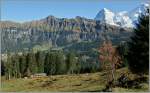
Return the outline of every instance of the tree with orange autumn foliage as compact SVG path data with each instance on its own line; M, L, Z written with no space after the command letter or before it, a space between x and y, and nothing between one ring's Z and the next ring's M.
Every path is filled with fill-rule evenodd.
M114 81L115 79L115 71L118 66L122 63L121 58L119 55L117 50L116 47L113 47L111 41L104 41L103 44L99 49L100 55L99 56L99 60L101 63L102 68L104 71L105 69L107 73L108 71L107 76L108 79L106 80L109 82L110 81Z

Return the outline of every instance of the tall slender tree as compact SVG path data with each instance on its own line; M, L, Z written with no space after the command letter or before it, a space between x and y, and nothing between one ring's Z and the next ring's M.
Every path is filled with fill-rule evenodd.
M2 76L5 75L6 67L3 60L1 60L1 74Z
M39 50L36 54L35 52L35 58L37 66L37 71L38 73L42 73L43 71L44 65L43 67L44 63L42 62L41 53Z
M56 74L64 74L66 70L66 66L64 56L65 55L61 52L57 52L56 57Z
M149 10L146 11L148 12L144 15L142 15L139 17L139 21L134 30L134 34L131 38L131 41L129 42L128 43L129 50L126 57L127 57L128 62L129 66L129 68L133 73L142 74L147 73L148 75L149 69Z
M104 41L103 45L101 46L99 50L100 52L100 54L99 59L104 70L106 70L108 73L108 82L111 81L115 80L115 70L117 66L121 64L121 60L120 56L119 56L116 48L112 46L112 45L111 41Z
M38 67L36 62L35 55L34 53L29 53L30 55L29 60L30 58L29 63L29 67L31 71L32 74L34 74L38 72Z
M44 61L44 74L45 72L48 76L49 74L49 53L46 53Z
M12 76L12 70L11 57L10 53L7 53L7 62L5 63L6 69L6 79L10 80Z
M28 52L25 59L26 64L25 62L25 65L24 76L30 76L31 75L30 64L30 54Z
M19 57L19 68L21 75L22 78L24 76L24 72L26 67L26 60L25 59L26 55L24 53L23 55Z
M69 52L71 53L68 53L66 59L67 71L70 75L71 74L74 72L76 65L77 59L76 61L75 54L73 52Z
M52 75L56 74L56 53L51 53L49 56L50 60L49 58L49 65L50 71L50 75Z

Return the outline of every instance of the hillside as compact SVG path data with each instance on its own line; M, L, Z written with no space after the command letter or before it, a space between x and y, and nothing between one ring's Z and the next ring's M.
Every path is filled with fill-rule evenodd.
M2 91L8 92L6 91L13 92L18 92L25 91L23 92L32 91L40 91L44 92L49 91L53 92L55 91L60 92L58 91L64 92L69 91L74 92L72 91L77 92L81 91L84 92L97 92L101 91L105 88L106 82L106 72L98 72L96 73L90 73L84 74L72 75L74 74L66 75L57 75L40 78L18 79L4 80L4 77L2 77L2 88L1 92ZM129 92L144 91L148 91L148 83L143 83L141 84L142 88L136 89L138 88L125 88L117 87L113 88L113 92L125 92L123 91ZM126 69L128 68L122 68L117 70L117 76L116 74L117 79L118 77L122 72L126 73L128 72L130 73L129 76L132 80L136 79L137 77L136 75L132 74Z

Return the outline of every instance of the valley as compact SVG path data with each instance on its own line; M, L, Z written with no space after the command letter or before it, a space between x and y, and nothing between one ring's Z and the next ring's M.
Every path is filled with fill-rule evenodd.
M64 6L58 7L57 3L63 5L66 3L57 2L55 6L51 6L50 7L51 3L40 3L45 10L46 14L44 14L44 10L42 11L35 11L29 12L29 8L23 16L24 17L28 17L28 14L33 14L30 21L24 19L25 21L4 20L0 21L1 39L1 92L70 92L149 92L149 77L148 73L149 69L149 58L148 60L149 52L149 3L144 3L140 4L134 8L130 9L126 11L119 10L115 11L116 6L111 9L102 7L93 18L89 17L85 17L81 16L79 10L71 10L70 5L80 4L79 2L73 3L69 2L69 6L65 6L65 11L55 11L54 15L49 15L47 14L53 14L52 11L50 13L48 12L52 7L59 8L64 7ZM72 14L76 11L79 16L71 17L65 17L57 16L61 13L67 12L69 8L70 8L69 13L65 14L67 16ZM42 15L39 18L35 19L38 15ZM33 6L37 6L32 0ZM50 9L46 11L46 6ZM14 15L19 14L14 12ZM76 5L74 9L78 8ZM78 7L82 10L81 6ZM42 1L45 2L50 2L48 1ZM93 4L98 5L94 2ZM39 6L34 9L39 8ZM66 7L69 7L67 10ZM88 7L90 6L84 5Z

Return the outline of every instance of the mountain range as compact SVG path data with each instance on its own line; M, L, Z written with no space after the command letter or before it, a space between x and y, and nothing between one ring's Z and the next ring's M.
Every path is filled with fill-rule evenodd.
M125 12L125 11L117 13L113 13L113 12L105 8L100 11L96 16L95 19L89 19L82 17L78 16L75 18L70 19L64 18L57 18L53 16L49 16L45 18L38 20L28 22L20 23L9 21L4 21L0 22L2 30L1 34L2 44L2 53L6 53L8 51L15 52L19 52L33 50L40 51L49 50L62 50L66 51L75 50L79 52L92 51L101 45L102 41L106 39L106 38L112 40L113 44L121 44L119 43L125 41L129 40L129 39L132 34L132 30L134 26L134 23L138 20L138 16L142 13L144 13L149 4L143 4L129 12Z
M116 13L115 13L110 10L105 8L103 9L96 15L95 20L96 20L112 25L124 27L135 27L135 25L138 21L138 18L141 14L142 13L144 14L147 10L149 8L149 4L147 3L146 3L139 5L139 6L132 10L128 12L127 11L123 11Z

